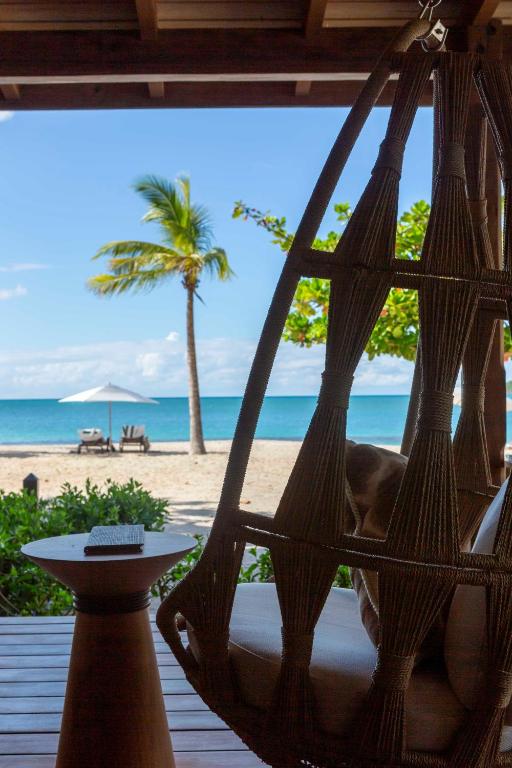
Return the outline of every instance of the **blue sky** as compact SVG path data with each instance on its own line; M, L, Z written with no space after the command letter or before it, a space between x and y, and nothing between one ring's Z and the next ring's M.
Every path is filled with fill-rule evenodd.
M291 228L297 223L322 164L347 112L340 109L245 109L236 110L184 110L0 113L0 214L2 241L0 268L0 397L57 397L110 380L155 395L186 395L186 373L184 355L184 292L179 282L168 284L150 294L101 300L86 291L84 282L98 267L89 260L99 246L108 240L131 238L155 239L158 230L140 221L146 208L130 187L136 178L149 172L173 178L182 172L191 176L193 197L211 209L217 244L225 248L238 278L224 285L205 280L199 289L206 306L197 305L197 330L203 395L241 394L255 345L284 257L253 224L230 219L233 202L239 200L286 217ZM423 108L417 116L406 157L401 194L401 208L430 195L432 112ZM315 394L322 365L322 349L302 350L283 344L269 392L276 394ZM333 199L355 202L369 176L389 111L381 109L372 114ZM354 390L361 393L406 392L411 365L385 357L370 365L363 360ZM327 216L323 229L333 224L333 215Z

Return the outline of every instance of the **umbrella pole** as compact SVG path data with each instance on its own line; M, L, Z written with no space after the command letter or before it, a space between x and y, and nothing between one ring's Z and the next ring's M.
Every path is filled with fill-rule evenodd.
M109 438L110 444L109 449L113 450L112 429L112 403L113 402L109 401Z

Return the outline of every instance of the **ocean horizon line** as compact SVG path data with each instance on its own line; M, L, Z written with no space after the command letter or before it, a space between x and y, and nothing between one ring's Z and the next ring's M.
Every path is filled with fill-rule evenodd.
M60 395L53 397L48 396L32 397L14 397L8 396L0 397L0 402L57 402L66 395ZM395 398L410 397L409 393L354 393L349 397L391 397ZM286 395L282 394L276 395L265 395L265 399L286 399L317 398L319 393L311 394L296 394ZM151 392L148 396L154 399L165 400L188 400L188 395L158 395ZM201 400L224 399L243 399L243 393L238 395L201 395Z

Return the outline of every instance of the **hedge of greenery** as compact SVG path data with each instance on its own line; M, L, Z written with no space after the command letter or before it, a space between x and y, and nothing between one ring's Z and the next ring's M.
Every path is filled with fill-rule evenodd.
M27 492L0 494L0 615L59 615L72 613L72 600L70 592L21 554L20 547L32 540L65 534L87 532L95 525L144 524L146 531L162 531L169 516L167 501L154 497L135 480L122 484L108 481L103 489L89 481L83 491L66 484L59 495L50 499L37 499ZM196 548L183 560L167 572L154 587L154 594L162 599L179 579L191 570L199 558L204 546L203 537L197 536ZM240 582L267 581L274 575L269 550L249 549L249 562L241 569ZM351 586L348 570L342 566L334 583L338 586Z
M32 540L65 534L87 532L95 525L106 525L144 523L146 530L159 531L163 530L167 512L167 504L165 500L155 498L133 479L124 485L108 481L103 489L89 481L83 491L66 484L59 495L51 499L38 500L27 492L0 494L0 615L58 615L72 612L72 599L68 591L21 554L20 550L22 546Z

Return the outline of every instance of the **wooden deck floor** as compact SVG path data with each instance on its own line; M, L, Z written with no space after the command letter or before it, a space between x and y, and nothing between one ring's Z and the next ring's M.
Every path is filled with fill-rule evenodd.
M73 617L46 618L0 618L0 768L54 768L67 675L73 628ZM185 679L183 673L153 624L154 636L163 690L175 754L177 768L255 768L265 765L242 745L243 744L204 704Z

